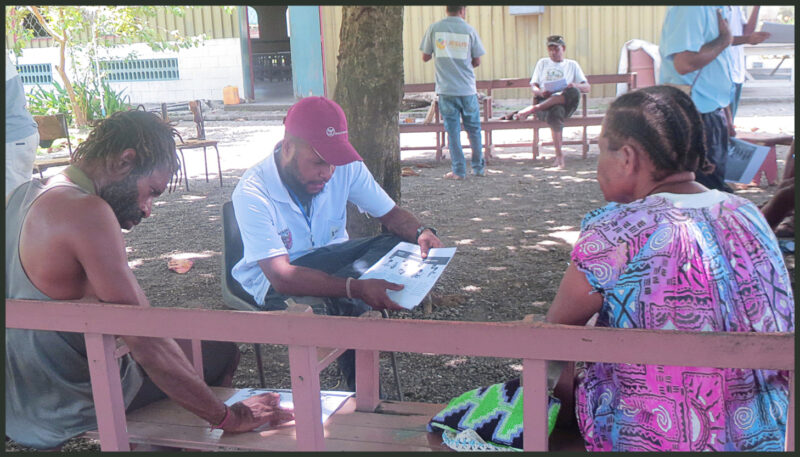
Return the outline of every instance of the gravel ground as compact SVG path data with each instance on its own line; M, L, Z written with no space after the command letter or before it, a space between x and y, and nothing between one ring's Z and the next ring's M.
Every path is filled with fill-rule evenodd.
M482 321L521 320L526 314L543 314L553 298L568 261L572 243L577 239L580 221L587 212L604 204L596 179L597 146L593 145L586 160L581 159L578 147L565 147L567 170L551 169L552 149L544 148L544 157L532 162L528 148L511 148L496 153L485 178L470 177L461 183L440 178L449 168L449 161L435 163L432 153L403 153L403 166L414 168L420 175L402 178L402 205L439 230L442 242L459 250L433 291L431 312L426 314L421 306L413 311L394 312L392 318ZM153 306L225 309L220 292L220 277L222 244L221 209L245 169L261 159L283 132L278 121L244 120L207 123L208 137L221 139L224 186L220 188L212 158L210 182L206 184L199 154L189 157L190 193L183 187L158 199L151 218L125 235L131 267ZM520 360L477 358L398 353L397 357L404 396L409 401L444 402L466 390L516 377L521 369ZM746 126L752 123L794 133L793 105L768 107L742 106L737 124ZM290 388L286 347L267 346L263 356L268 387ZM243 356L233 384L241 387L259 385L251 345L240 345ZM771 196L776 187L755 187L737 191L737 194L761 204ZM166 268L170 257L191 258L195 265L186 275L177 275ZM392 399L396 394L387 353L381 358L384 389ZM66 451L99 450L98 443L83 439L73 439L64 447ZM322 373L322 389L334 388L338 379L334 364ZM786 147L778 147L779 170L783 169ZM27 450L7 440L6 451ZM794 257L786 258L794 275Z

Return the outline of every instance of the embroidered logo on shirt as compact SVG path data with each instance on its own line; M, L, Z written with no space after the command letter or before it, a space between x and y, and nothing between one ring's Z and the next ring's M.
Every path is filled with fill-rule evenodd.
M286 229L279 232L279 236L280 236L283 243L287 250L291 250L293 242L292 238L292 234L290 230Z

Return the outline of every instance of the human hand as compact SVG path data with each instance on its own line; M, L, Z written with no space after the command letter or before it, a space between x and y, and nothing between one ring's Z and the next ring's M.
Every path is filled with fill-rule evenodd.
M540 96L545 99L549 98L552 94L552 92L546 90L542 90L540 93Z
M750 34L747 40L748 44L755 45L763 42L772 35L768 32L758 31L760 32L754 32Z
M267 423L274 427L280 424L294 420L294 415L293 410L279 407L280 397L277 393L265 393L250 397L229 407L230 412L230 416L222 428L226 432L231 432L236 433L249 431Z
M441 241L433 232L429 230L424 230L417 239L417 243L420 247L421 255L422 259L427 258L429 249L434 248L440 248L444 246Z
M405 309L388 297L387 289L398 291L403 289L405 285L393 283L382 279L365 279L363 280L354 280L351 284L351 291L353 296L362 300L374 309L378 310L385 309L391 309L398 310Z
M574 88L572 87L578 88L578 85L573 82L570 83L565 87L570 88Z
M719 33L719 37L726 46L730 46L733 41L733 37L730 31L728 23L723 17L722 8L718 9L717 10L718 25Z

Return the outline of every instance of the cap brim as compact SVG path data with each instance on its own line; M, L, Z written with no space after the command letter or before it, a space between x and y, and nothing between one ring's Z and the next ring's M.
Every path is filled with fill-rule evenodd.
M346 165L355 161L363 161L362 157L361 157L352 145L346 140L333 142L329 141L319 145L312 143L311 144L320 156L328 163L335 166L341 166Z

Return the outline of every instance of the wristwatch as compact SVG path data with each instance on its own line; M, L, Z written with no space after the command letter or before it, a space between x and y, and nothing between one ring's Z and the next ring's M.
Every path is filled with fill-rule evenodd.
M425 226L423 225L418 228L416 232L416 239L418 242L418 239L422 233L422 232L426 230L430 230L434 235L437 235L437 230L434 228L429 226Z

